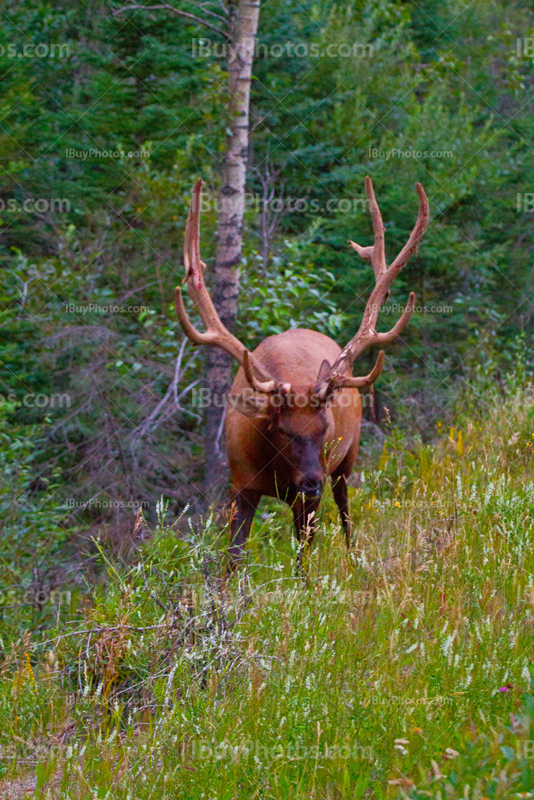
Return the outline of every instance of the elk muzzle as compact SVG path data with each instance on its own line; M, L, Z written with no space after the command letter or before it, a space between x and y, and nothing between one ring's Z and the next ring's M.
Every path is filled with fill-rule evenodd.
M296 486L298 493L302 495L307 499L317 499L321 497L324 485L324 474L322 473L308 473L303 476Z

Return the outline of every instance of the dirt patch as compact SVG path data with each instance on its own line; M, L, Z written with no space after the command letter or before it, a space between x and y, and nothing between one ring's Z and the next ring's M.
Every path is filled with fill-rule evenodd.
M14 779L0 783L0 797L4 800L23 800L26 798L31 798L33 795L37 784L36 777L32 775Z
M0 782L0 796L1 800L33 800L38 781L33 773L22 776L6 780ZM59 800L62 774L60 769L55 774L44 786L38 793L39 800Z

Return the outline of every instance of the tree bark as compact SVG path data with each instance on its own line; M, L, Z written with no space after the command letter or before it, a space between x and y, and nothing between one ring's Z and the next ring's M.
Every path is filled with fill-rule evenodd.
M249 139L249 107L252 69L259 15L260 0L240 0L230 5L230 26L228 72L229 108L231 116L230 129L223 163L222 180L219 197L216 258L212 295L214 304L223 323L232 333L235 329L238 305L248 147ZM207 357L207 385L210 391L211 404L207 407L205 445L205 496L212 500L222 487L226 470L226 460L222 432L222 422L224 411L223 395L231 386L233 358L218 348L211 347Z

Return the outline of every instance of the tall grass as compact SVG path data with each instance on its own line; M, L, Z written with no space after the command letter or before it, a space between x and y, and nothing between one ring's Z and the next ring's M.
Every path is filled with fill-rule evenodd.
M351 504L356 533L355 548L347 555L337 513L329 495L323 503L318 534L306 564L307 580L294 577L295 552L288 513L270 502L261 508L253 528L246 568L226 580L222 551L227 534L214 519L184 536L165 526L163 507L158 528L129 565L122 564L100 544L98 554L105 579L88 593L74 592L42 607L20 636L21 619L10 616L0 669L0 723L4 796L22 797L25 786L33 797L74 798L232 800L239 798L501 798L534 796L533 698L534 516L534 398L530 390L511 383L504 399L491 395L488 404L459 415L454 428L438 430L433 446L413 445L392 427L377 469L364 471L361 488L352 489Z

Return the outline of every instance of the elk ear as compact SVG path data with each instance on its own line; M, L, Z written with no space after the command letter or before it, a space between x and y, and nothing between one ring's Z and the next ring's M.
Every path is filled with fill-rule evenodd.
M331 370L331 366L328 360L324 359L319 370L317 377L317 384L323 382L329 374Z
M331 372L331 363L326 359L324 359L319 370L314 389L317 393L317 396L322 407L326 406L332 398L334 393L334 389L329 379Z
M269 397L263 394L258 394L252 391L249 392L245 391L241 394L231 394L227 395L228 404L248 418L255 419L267 419L270 415L270 410Z

